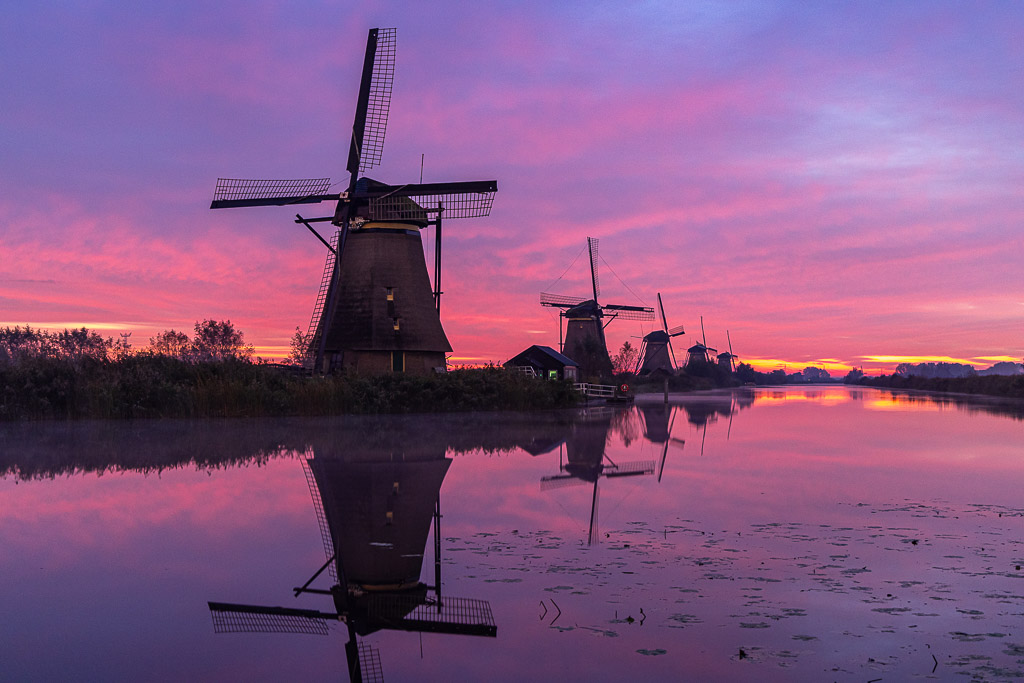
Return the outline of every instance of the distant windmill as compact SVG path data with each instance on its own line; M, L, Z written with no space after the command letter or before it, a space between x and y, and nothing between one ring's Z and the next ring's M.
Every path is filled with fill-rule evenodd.
M392 371L422 374L445 368L445 354L452 350L440 322L442 219L487 216L498 186L495 180L464 182L389 185L359 175L380 163L390 104L394 71L396 32L395 28L369 30L347 164L349 179L347 191L332 194L330 178L298 180L259 180L219 179L211 208L294 205L338 201L333 216L306 219L296 214L296 222L305 225L329 250L309 329L309 356L318 372L336 369L373 374ZM420 229L435 225L434 285L432 291L423 252ZM325 222L338 228L329 242L311 224Z
M592 484L593 489L588 536L588 545L593 545L599 541L598 523L599 481L602 477L613 478L654 474L655 468L654 461L640 461L615 463L604 453L611 422L611 414L607 418L583 422L576 425L573 434L565 440L567 463L560 463L560 474L542 477L541 489L545 491L575 485Z
M593 299L541 293L540 305L564 309L560 314L560 338L562 316L567 320L562 353L578 363L582 377L592 376L609 377L613 372L604 332L605 327L616 318L632 320L654 320L653 308L648 307L597 303L600 292L597 261L598 257L598 239L588 237Z
M641 345L640 356L635 373L640 376L647 375L657 372L671 374L675 371L676 361L670 339L685 333L682 325L669 329L663 305L661 294L657 293L658 307L662 325L662 330L655 330L645 336Z
M687 357L685 367L691 369L710 365L712 356L718 350L707 346L702 315L701 319L702 342L695 344L687 349Z
M719 366L729 370L731 372L735 374L738 357L733 354L730 335L727 329L727 338L729 346L729 351L718 355L717 359Z
M342 623L350 636L346 646L350 682L383 681L379 651L358 639L381 629L496 637L497 633L489 603L482 600L442 596L441 581L439 490L451 461L442 451L427 457L410 451L401 455L411 460L393 460L391 452L351 457L313 457L303 461L329 559L303 586L293 589L294 595L309 594L330 596L335 611L212 602L208 603L216 633L240 632L329 634L328 625ZM433 587L419 582L425 544L433 523L435 566ZM328 567L336 580L328 590L310 587Z

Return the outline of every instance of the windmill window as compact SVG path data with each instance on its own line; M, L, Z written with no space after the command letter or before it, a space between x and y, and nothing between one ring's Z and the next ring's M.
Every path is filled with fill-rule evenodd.
M398 351L392 351L392 372L404 372L405 368L404 357L404 352Z
M396 332L400 330L400 319L398 318L394 318L393 321L393 328Z
M386 297L387 301L394 301L394 288L390 287L386 288Z

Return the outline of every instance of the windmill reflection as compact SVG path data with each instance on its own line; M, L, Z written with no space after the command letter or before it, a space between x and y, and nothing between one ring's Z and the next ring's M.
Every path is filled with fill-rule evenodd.
M703 455L707 432L708 423L717 423L719 417L728 417L727 441L731 436L734 414L753 405L754 401L754 393L747 391L738 390L721 395L702 397L700 401L686 403L682 406L686 413L688 423L701 429L701 455Z
M606 448L613 419L623 411L609 408L587 410L582 420L574 424L564 443L564 454L560 448L560 474L543 477L541 481L541 489L545 491L577 485L592 484L592 493L588 545L593 545L599 541L598 521L599 481L602 477L611 478L650 475L655 471L655 461L636 461L616 463L607 455Z
M335 612L290 608L210 602L215 632L281 632L327 634L329 621L346 624L349 638L345 648L351 682L383 680L379 651L358 639L383 629L496 637L496 627L487 601L441 595L440 488L451 462L442 446L426 445L403 447L386 438L383 443L371 445L356 454L316 454L303 460L328 559L303 586L294 589L295 597L304 593L331 596ZM425 549L432 526L434 534L434 585L426 585L420 581ZM334 578L329 588L312 588L326 571Z
M643 437L653 443L662 445L662 451L657 470L657 482L661 481L666 463L669 445L673 445L682 449L686 441L671 435L678 407L671 405L660 404L640 407L638 409L643 421Z

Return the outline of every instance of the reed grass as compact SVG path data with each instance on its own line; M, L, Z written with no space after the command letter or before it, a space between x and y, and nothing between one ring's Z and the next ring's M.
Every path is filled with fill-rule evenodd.
M136 354L115 360L71 361L63 358L35 357L0 365L0 420L300 416L354 414L552 409L575 405L577 398L570 383L538 380L498 368L462 370L422 377L394 374L371 377L346 375L308 376L289 368L234 359L214 362L190 362L155 354Z

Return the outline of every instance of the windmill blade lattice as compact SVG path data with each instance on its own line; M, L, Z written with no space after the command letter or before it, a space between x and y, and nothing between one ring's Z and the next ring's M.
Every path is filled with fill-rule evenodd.
M443 219L484 217L489 215L497 188L496 181L474 181L470 182L436 183L428 184L413 184L391 187L381 196L369 196L369 216L371 220L400 220L404 219L421 220L427 211L436 209L439 205L444 208Z
M379 650L375 647L362 641L357 642L358 656L362 683L382 683L384 679Z
M328 622L338 620L338 615L303 609L208 602L215 633L294 633L320 635L328 635Z
M376 48L367 104L366 118L359 164L359 174L379 164L381 160L389 112L395 66L396 40L396 28L391 28L378 29Z
M652 474L655 469L655 461L631 461L617 464L613 466L606 466L603 474L607 477L616 477Z
M540 296L540 304L555 307L564 307L569 308L577 306L587 300L582 297L566 296L547 293L542 292Z
M431 632L496 637L496 627L489 602L485 600L447 596L442 600L424 602L416 596L393 594L375 594L368 597L367 614L372 623L379 624L388 629L424 632Z
M308 179L244 179L218 178L213 201L211 205L211 209L265 206L279 206L295 204L317 203L330 199L337 199L336 195L328 195L331 183L330 178Z
M650 321L655 319L653 308L647 307L631 306L607 304L603 304L601 308L618 318L628 320Z
M589 483L584 479L571 475L551 475L553 476L542 477L540 485L542 491L571 487Z

